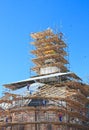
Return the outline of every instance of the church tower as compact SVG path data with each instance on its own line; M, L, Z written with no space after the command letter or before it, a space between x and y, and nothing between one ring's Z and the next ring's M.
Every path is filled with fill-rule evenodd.
M36 72L38 75L42 75L55 73L60 72L68 72L68 70L66 66L68 63L68 62L65 57L67 56L67 51L66 53L65 49L67 46L63 40L62 38L63 34L61 32L59 35L54 33L53 32L51 29L48 29L42 32L32 33L31 32L31 37L35 40L31 43L36 46L35 47L36 49L31 51L32 53L36 55L36 59L35 57L32 61L37 65L31 69Z

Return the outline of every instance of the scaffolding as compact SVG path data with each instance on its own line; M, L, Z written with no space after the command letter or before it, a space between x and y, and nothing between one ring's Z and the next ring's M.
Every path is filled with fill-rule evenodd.
M37 56L36 58L32 60L32 61L37 65L31 69L35 71L36 71L38 75L25 80L12 83L8 84L4 84L4 88L5 87L9 89L14 90L22 88L29 84L33 84L36 82L43 83L43 85L38 87L37 91L33 93L28 92L29 94L23 96L7 92L6 91L4 96L0 99L0 107L1 105L0 114L0 130L54 130L89 130L89 85L87 84L82 83L82 82L81 78L76 75L75 73L69 72L69 71L65 65L69 63L68 62L65 57L67 55L67 51L66 53L63 48L67 47L67 46L62 39L62 37L60 37L56 34L54 34L52 30L48 28L48 30L41 32L36 33L32 33L31 36L35 41L31 43L36 46L36 50L32 50L31 52Z

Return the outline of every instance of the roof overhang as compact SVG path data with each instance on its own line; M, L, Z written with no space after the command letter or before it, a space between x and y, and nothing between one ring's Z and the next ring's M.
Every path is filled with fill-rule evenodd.
M26 84L31 84L37 82L42 79L45 79L54 77L58 77L65 76L65 75L69 77L73 78L77 80L81 80L77 75L72 72L69 72L65 73L57 73L51 74L40 76L33 77L23 80L11 83L7 84L4 84L3 86L12 90L14 90L22 88L26 86L28 85Z

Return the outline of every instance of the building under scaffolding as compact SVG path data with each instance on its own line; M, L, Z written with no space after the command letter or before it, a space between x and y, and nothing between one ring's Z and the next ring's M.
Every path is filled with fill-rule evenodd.
M9 92L5 92L4 96L0 99L0 129L3 130L86 130L84 129L89 130L89 85L82 82L81 78L76 75L75 73L69 71L67 66L68 62L66 58L67 54L66 49L65 49L67 46L62 37L63 35L61 32L58 36L58 34L52 33L54 32L50 29L47 30L42 32L35 33L31 33L31 37L35 40L31 43L36 46L35 47L36 49L31 51L32 55L33 54L37 56L32 61L37 65L31 69L36 72L38 75L24 80L3 85L4 87L14 91L15 90L20 89L27 86L27 93L26 95L14 94ZM37 84L38 82L39 84L36 92L31 93L30 90L31 85Z

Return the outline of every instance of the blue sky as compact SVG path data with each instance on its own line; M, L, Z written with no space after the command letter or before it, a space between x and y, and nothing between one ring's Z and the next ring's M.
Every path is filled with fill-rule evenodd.
M30 72L30 67L33 66L31 60L33 56L28 52L34 48L33 46L29 44L32 40L29 34L33 32L43 31L49 27L50 27L55 30L59 31L61 30L64 34L65 40L69 46L68 50L70 55L69 54L70 69L84 79L85 82L89 82L89 56L88 58L89 52L89 1L87 0L4 0L0 0L0 94L1 96L3 90L2 87L3 84L25 79L30 77L31 73Z

